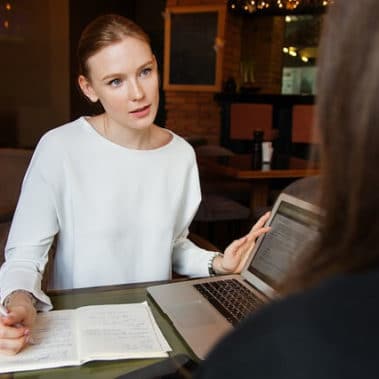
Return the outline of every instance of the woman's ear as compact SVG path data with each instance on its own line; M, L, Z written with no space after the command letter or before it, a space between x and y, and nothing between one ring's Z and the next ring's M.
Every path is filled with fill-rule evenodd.
M83 93L91 102L95 103L99 100L92 86L86 77L82 75L81 74L78 78L78 83L80 88Z

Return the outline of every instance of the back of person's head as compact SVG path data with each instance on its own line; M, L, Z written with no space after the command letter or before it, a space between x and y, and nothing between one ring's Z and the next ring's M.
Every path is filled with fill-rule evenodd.
M300 290L338 273L350 273L364 271L379 265L379 176L377 172L379 165L379 20L379 0L350 1L346 0L335 0L324 21L318 64L318 77L316 123L321 136L322 162L322 195L321 204L325 212L320 238L312 252L306 256L284 282L284 292Z
M88 59L102 49L113 44L120 42L125 38L128 37L139 39L145 42L150 46L150 41L149 36L145 33L143 29L131 20L122 16L115 14L107 14L98 17L88 24L82 33L78 45L77 53L79 74L89 78Z

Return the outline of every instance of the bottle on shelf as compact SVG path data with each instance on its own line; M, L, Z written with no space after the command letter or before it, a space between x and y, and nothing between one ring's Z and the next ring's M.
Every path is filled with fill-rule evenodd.
M263 138L264 134L262 130L254 130L253 134L252 147L252 168L255 169L261 169L262 167L262 146Z

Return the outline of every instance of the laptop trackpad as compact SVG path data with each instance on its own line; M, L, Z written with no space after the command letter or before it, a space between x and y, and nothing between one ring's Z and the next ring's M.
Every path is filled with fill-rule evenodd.
M173 306L169 309L170 316L174 318L176 323L181 326L187 328L198 328L202 325L207 325L216 323L217 319L212 311L199 300L197 300L192 302Z

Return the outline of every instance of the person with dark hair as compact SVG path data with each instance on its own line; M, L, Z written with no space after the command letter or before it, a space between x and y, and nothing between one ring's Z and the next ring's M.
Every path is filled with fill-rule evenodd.
M39 142L25 177L6 247L6 260L0 271L0 297L10 315L0 318L0 353L17 353L28 341L30 328L34 322L36 311L52 309L51 301L41 289L41 282L52 241L57 235L57 245L50 288L60 289L99 286L170 279L172 267L178 273L194 277L225 273L240 272L250 250L258 236L267 231L263 226L268 215L264 216L246 236L230 244L223 254L202 249L187 239L189 226L201 200L198 172L195 154L191 146L182 138L170 131L154 124L159 102L159 84L157 63L151 49L149 39L142 29L132 21L117 15L103 15L91 22L82 33L78 48L79 70L78 83L84 95L92 102L100 102L105 112L95 116L81 118L47 132Z
M379 164L379 30L379 2L375 0L335 0L326 14L321 42L320 58L318 62L317 123L321 138L322 164L321 187L321 205L324 211L319 239L298 262L282 283L282 297L253 314L221 342L209 355L196 375L197 379L228 378L292 378L373 378L378 376L379 294L379 178L377 181L377 168Z

